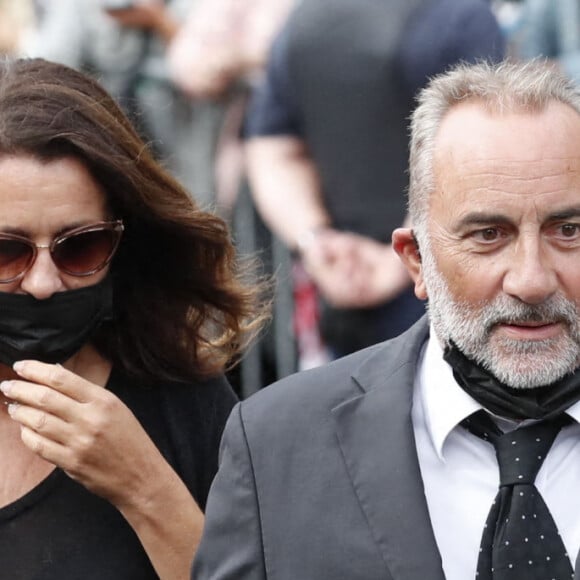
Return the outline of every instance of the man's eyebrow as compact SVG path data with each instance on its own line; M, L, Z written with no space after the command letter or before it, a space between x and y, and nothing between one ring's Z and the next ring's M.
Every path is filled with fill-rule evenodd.
M456 226L459 228L476 225L509 224L514 221L505 215L497 213L490 213L478 211L476 212L471 212L465 215L457 222Z
M455 227L459 229L471 226L500 225L508 225L514 222L508 216L501 214L482 211L476 211L464 215L457 223ZM546 215L545 221L562 221L580 217L580 206L573 206L552 212Z
M580 206L572 206L574 207L567 208L548 214L547 218L552 221L567 220L567 219L576 218L580 217Z

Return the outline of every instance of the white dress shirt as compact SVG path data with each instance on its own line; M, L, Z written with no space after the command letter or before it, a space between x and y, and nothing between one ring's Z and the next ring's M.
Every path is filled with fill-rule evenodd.
M447 580L467 580L475 578L476 567L483 527L493 500L498 490L499 470L493 446L471 434L458 425L464 418L481 408L455 381L451 368L443 359L442 349L431 328L431 336L422 352L415 381L412 417L421 473L424 481L426 498L437 544L442 558L444 572ZM576 422L558 435L536 478L536 484L552 514L570 557L573 567L580 547L580 401L566 411Z

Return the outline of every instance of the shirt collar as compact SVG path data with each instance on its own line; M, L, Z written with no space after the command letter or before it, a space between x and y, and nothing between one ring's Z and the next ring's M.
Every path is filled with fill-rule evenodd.
M578 423L580 423L580 401L578 401L567 409L566 413L573 419Z
M448 435L461 421L483 407L473 399L458 385L453 376L452 368L443 358L443 350L432 327L430 331L430 337L427 343L419 372L419 381L420 397L424 413L425 424L428 435L439 458L443 461L443 446Z

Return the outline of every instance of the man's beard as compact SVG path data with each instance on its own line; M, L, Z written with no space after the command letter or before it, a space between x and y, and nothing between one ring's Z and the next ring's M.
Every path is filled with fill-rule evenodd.
M430 248L421 247L423 273L429 296L428 311L438 338L445 344L452 341L464 355L471 359L493 374L499 381L510 387L528 389L551 384L577 368L580 363L580 326L576 304L560 295L554 295L540 305L530 305L504 294L499 295L492 301L474 304L454 299L445 280L438 270ZM526 323L560 323L565 331L556 337L540 340L516 340L494 332L498 323L519 324Z

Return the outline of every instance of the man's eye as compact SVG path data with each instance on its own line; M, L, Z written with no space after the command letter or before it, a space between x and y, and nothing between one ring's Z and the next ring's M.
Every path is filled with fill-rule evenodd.
M497 240L500 236L500 232L497 228L493 228L489 227L491 228L486 228L475 232L474 237L480 241L488 242L492 242Z
M561 233L563 237L568 238L572 238L578 236L580 230L580 226L577 224L563 224L560 228Z

